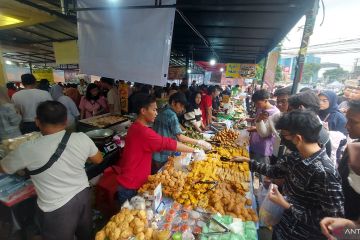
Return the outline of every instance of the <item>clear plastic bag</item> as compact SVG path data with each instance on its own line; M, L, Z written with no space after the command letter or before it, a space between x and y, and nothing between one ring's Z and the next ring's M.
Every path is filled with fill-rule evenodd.
M269 193L273 187L277 188L277 185L273 184L271 184L269 188L268 192L260 208L259 213L259 217L261 222L268 226L273 226L280 222L280 220L283 214L284 208L273 202L269 199Z

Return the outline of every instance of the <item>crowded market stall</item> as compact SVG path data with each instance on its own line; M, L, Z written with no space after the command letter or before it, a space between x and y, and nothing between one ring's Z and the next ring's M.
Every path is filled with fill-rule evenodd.
M248 157L248 135L246 131L233 128L235 122L239 120L238 116L246 117L242 105L237 104L234 109L220 114L219 122L214 122L210 130L202 134L197 134L191 129L187 129L186 135L208 141L213 145L213 150L206 152L200 151L196 154L177 154L169 159L168 163L156 174L149 176L147 183L143 185L139 191L139 195L123 205L121 211L112 217L110 221L96 234L96 239L106 239L105 235L111 239L116 239L120 236L135 237L139 239L166 239L172 236L176 239L181 236L185 239L191 239L192 235L200 239L257 239L256 230L258 220L257 207L253 189L253 181L247 163L241 163L229 162L233 157L240 156ZM92 138L104 156L104 161L99 165L87 164L86 169L89 180L97 176L119 159L119 155L124 144L127 128L131 123L126 117L119 115L106 114L82 120L78 124L78 128ZM10 176L3 175L1 181L2 185L1 200L8 207L32 197L36 194L30 179L23 177L14 178ZM38 138L40 134L32 133L19 137L2 141L1 149L5 154L16 149L21 143ZM129 228L118 229L116 224L124 223L118 218L132 219L131 214L135 220L129 222ZM227 104L234 105L235 100ZM96 205L105 205L101 202ZM242 102L236 99L236 103ZM103 190L100 185L99 191ZM95 201L104 200L100 198ZM222 236L217 238L213 236ZM188 234L190 238L186 238Z
M241 163L230 161L235 157L249 157L249 134L245 129L248 125L245 120L248 116L244 105L244 93L241 97L231 98L224 95L222 105L217 114L217 119L208 126L207 131L199 133L191 129L185 129L184 135L193 139L205 141L213 146L211 150L203 151L199 149L193 154L177 153L169 158L167 164L156 173L148 177L147 181L139 190L137 195L120 207L113 198L118 185L114 176L115 165L121 158L128 129L133 122L135 116L116 113L99 114L96 110L90 111L89 117L75 116L82 118L76 123L75 132L84 132L95 144L104 159L100 164L86 162L85 167L87 178L90 182L94 201L92 208L100 211L104 221L93 228L95 239L258 239L259 213L254 191L254 177L250 171L248 163ZM128 65L118 64L130 71L127 76L137 74L137 78L125 80L161 86L167 81L168 65L181 59L181 66L187 68L181 76L188 77L191 70L201 68L194 65L196 61L209 61L212 57L221 64L213 69L220 77L228 71L223 68L240 65L253 68L251 78L255 73L255 64L263 58L281 39L310 6L313 1L309 0L301 3L279 3L273 1L267 5L257 2L253 5L246 2L221 4L215 1L193 5L188 1L180 1L173 5L162 5L161 1L153 6L125 6L123 10L128 8L134 11L141 9L172 9L176 17L170 18L167 39L173 37L173 44L166 45L168 49L162 55L157 52L145 51L152 58L158 57L163 65L161 71L156 71L147 57L131 55L137 50L144 54L140 47L135 49L124 46L137 64L139 59L147 63L135 67L127 54L118 54L129 60ZM87 13L102 12L102 6L74 7L66 0L64 5L39 0L34 2L28 1L16 1L15 6L21 5L25 13L29 8L52 15L46 22L36 21L34 26L20 24L18 28L4 30L1 39L4 45L4 57L13 61L27 62L30 73L34 64L48 71L46 63L52 63L51 67L67 71L69 67L79 68L79 56L59 66L55 43L59 43L77 40L94 39L78 35L76 28L76 11L78 13L80 25L85 23ZM21 221L26 214L29 219L34 215L36 194L34 186L27 173L21 171L14 175L0 174L0 202L9 209L14 230L20 229L25 231L27 222ZM91 57L83 55L80 64L87 73L122 79L122 71L105 61L96 61ZM38 133L29 133L17 137L4 140L0 146L0 158L4 157L25 142L31 141L40 137ZM64 89L64 94L74 100L79 111L83 110L81 102L86 96L86 85L81 81L80 85L73 87L71 82ZM106 96L109 90L98 82L96 87ZM160 96L157 101L162 104L168 102L168 97ZM90 96L89 100L94 106L99 96ZM91 51L80 51L81 54L102 51L101 47ZM144 72L150 69L155 75L149 80L149 75ZM31 211L23 211L15 210L20 205ZM70 91L78 90L77 97L71 97ZM113 45L101 43L96 45L105 48ZM145 50L152 49L146 44L142 44ZM129 38L126 42L132 46L133 42ZM130 95L125 94L126 104ZM80 50L88 47L80 44ZM119 84L129 91L127 85ZM115 53L115 59L112 63L119 59ZM84 59L92 61L85 64ZM174 24L174 36L171 35ZM52 81L50 85L58 85ZM237 88L234 92L242 91Z

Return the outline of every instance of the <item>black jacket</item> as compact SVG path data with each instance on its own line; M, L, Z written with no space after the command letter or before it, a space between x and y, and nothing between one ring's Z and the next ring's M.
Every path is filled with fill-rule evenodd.
M340 175L342 179L342 186L345 199L344 204L345 212L345 216L347 219L354 220L358 220L360 217L360 194L359 194L353 190L353 189L349 184L348 180L349 172L349 166L348 164L349 160L349 156L346 148L346 150L342 159L339 164L338 169Z

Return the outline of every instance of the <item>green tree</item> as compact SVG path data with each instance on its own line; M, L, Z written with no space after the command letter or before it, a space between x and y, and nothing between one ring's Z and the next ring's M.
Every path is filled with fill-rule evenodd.
M282 69L280 65L277 65L276 68L275 76L275 80L273 81L278 82L279 82L283 80L283 78Z
M261 82L265 66L264 67L265 60L264 58L257 64L256 69L256 78L258 82Z
M326 82L331 83L335 81L338 81L343 82L347 77L349 73L349 72L345 70L340 67L337 68L328 70L324 72L323 76Z
M314 77L315 79L317 75L319 70L320 70L321 66L320 64L312 63L305 63L304 65L302 77L302 82L305 83L309 83Z

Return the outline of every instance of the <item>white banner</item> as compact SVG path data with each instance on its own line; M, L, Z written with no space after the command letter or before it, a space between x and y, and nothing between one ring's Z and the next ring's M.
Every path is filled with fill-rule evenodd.
M175 8L129 9L119 9L115 7L111 9L101 10L96 10L78 11L78 28L80 59L80 71L85 74L101 76L154 85L163 86L166 84L167 80L168 69L175 12ZM78 8L101 7L108 7L114 5L113 1L95 0L78 0ZM123 0L118 2L125 6L133 6L154 5L155 1L133 0ZM177 0L163 0L161 4L166 5L175 4Z

